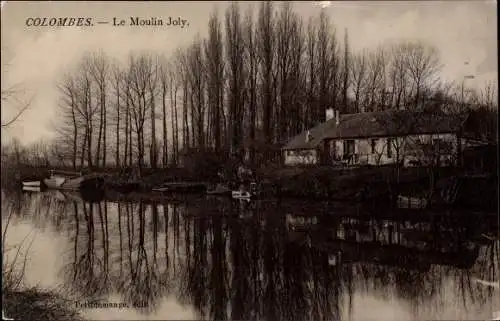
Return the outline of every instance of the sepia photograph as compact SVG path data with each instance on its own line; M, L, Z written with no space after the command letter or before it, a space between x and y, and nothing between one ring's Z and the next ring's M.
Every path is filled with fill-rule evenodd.
M1 1L1 160L2 320L178 320L293 321L322 320L351 321L500 320L500 228L498 174L498 94L497 2L493 0L442 1Z

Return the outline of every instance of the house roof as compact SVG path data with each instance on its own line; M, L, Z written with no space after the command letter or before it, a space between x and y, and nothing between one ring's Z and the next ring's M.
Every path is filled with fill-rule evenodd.
M322 140L327 139L346 139L359 138L380 137L401 136L414 134L451 133L459 130L466 118L464 115L453 115L441 113L415 112L411 111L392 110L384 111L340 115L338 126L335 117L309 130L313 138L306 142L307 130L292 138L283 148L288 150L292 149L312 149L317 147Z

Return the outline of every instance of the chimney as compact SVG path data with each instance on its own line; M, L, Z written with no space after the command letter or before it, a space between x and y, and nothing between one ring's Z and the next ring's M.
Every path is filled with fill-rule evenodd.
M339 110L335 110L335 114L336 124L338 125L340 121L340 115Z
M334 118L334 110L332 108L328 108L327 110L326 108L326 116L325 114L326 121L330 120L330 119Z

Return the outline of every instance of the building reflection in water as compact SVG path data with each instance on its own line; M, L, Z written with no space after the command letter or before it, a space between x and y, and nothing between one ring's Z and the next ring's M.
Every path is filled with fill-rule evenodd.
M475 277L488 280L498 280L499 244L481 236L495 230L494 219L479 221L474 215L420 213L420 214L371 213L361 209L320 202L313 203L282 201L236 202L221 198L196 198L182 202L148 203L141 201L133 203L87 202L74 195L26 194L13 210L25 218L29 217L40 230L49 225L68 239L68 244L60 244L64 265L58 272L66 293L81 300L105 300L118 296L143 315L154 315L167 298L175 297L182 306L195 308L196 318L226 320L353 320L362 312L356 310L355 298L370 295L379 299L395 297L409 307L412 318L432 318L438 315L450 283L454 292L452 300L458 298L464 306L472 302L480 306L489 302L495 294L491 288L478 286L472 281Z

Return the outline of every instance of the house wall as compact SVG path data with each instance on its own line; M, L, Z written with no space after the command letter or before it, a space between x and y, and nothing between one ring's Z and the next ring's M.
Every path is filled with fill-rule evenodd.
M355 155L354 159L350 159L351 163L356 164L363 164L378 165L393 164L398 161L403 162L405 166L412 166L412 160L422 160L424 155L415 151L421 146L426 143L430 143L435 139L440 139L442 142L451 143L451 153L440 157L443 164L453 161L457 150L457 137L453 134L425 134L423 135L415 135L393 138L381 137L383 138L367 138L354 140L355 151ZM330 151L330 157L333 162L342 160L344 151L344 140L333 140L328 142ZM389 138L391 142L391 156L388 152L388 142ZM467 142L463 140L461 145L466 146ZM374 148L372 151L372 140L374 140Z
M398 160L406 166L415 166L417 161L425 161L425 154L418 152L419 147L427 143L431 143L435 138L451 144L451 152L446 155L444 154L440 155L441 164L444 165L454 162L457 152L457 138L455 134L424 134L422 135L414 135L402 137L390 138L392 155L388 155L388 137L373 138L375 142L373 152L372 149L372 138L355 139L354 140L354 147L355 157L350 160L350 164L368 165L384 165L396 163ZM289 166L300 165L312 165L320 163L320 153L314 149L308 150L289 150L283 151L284 157L284 164ZM327 142L326 151L329 151L329 158L332 164L343 161L344 145L344 140L331 140ZM466 139L462 139L462 149L470 145Z
M442 146L439 152L440 164L444 166L454 163L456 161L458 141L456 134L427 134L425 135L417 135L409 136L404 142L404 156L403 160L405 166L413 166L419 161L428 161L426 158L431 155L422 152L419 146L432 143L434 140L439 139ZM463 141L461 145L465 145ZM449 146L443 145L445 144L449 144Z
M283 151L284 155L284 164L289 166L294 165L313 165L319 163L319 155L318 151L314 149L308 150L287 150Z

